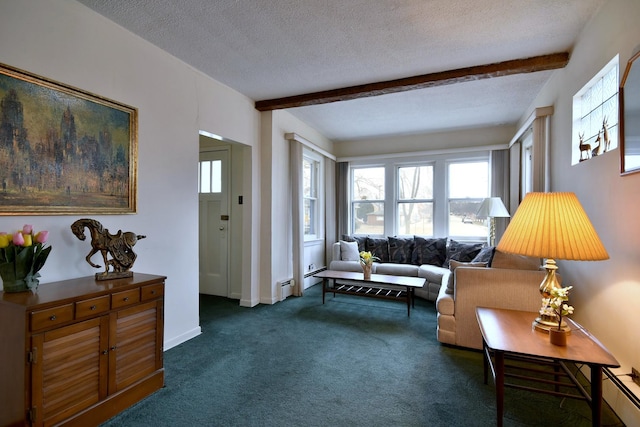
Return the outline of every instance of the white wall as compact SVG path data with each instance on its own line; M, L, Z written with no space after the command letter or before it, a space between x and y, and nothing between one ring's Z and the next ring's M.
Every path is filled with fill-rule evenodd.
M498 126L494 127L469 129L447 132L396 136L337 142L334 145L334 154L340 159L390 154L423 152L424 151L435 151L487 146L499 144L507 144L511 139L516 131L515 126Z
M279 110L271 112L262 113L262 130L261 134L263 178L262 185L263 204L261 225L265 228L266 235L270 236L272 240L265 239L262 243L261 273L271 282L262 284L261 293L261 303L272 304L277 301L277 292L276 285L277 281L293 278L292 249L291 193L289 143L285 138L285 133L296 133L329 153L333 153L333 143L314 129L299 120L288 112Z
M253 147L245 163L254 173L245 185L246 209L254 214L259 204L259 193L253 192L259 182L258 147L259 114L254 110L252 101L209 78L76 2L68 0L4 0L0 5L0 62L136 107L139 113L138 148L138 214L132 215L92 216L113 232L119 229L148 235L134 247L138 257L132 271L166 275L165 349L199 334L198 297L198 223L197 170L199 129L218 134ZM80 242L70 231L69 225L83 214L67 216L0 216L0 231L20 229L24 223L31 223L38 230L50 230L49 241L53 248L50 257L42 271L41 287L53 281L95 274L84 259L90 248L89 242ZM243 274L243 295L246 304L257 303L258 277L256 263ZM251 232L259 233L259 225L245 215L244 259L258 259L257 247L251 245Z
M573 317L591 331L614 355L622 365L621 373L631 371L631 366L640 369L640 333L637 327L640 323L640 224L640 174L619 176L619 148L591 160L571 166L571 146L572 96L617 54L620 53L620 73L624 72L627 61L640 44L640 28L637 24L640 13L640 2L633 0L607 2L579 37L566 68L557 71L530 108L554 104L555 110L551 124L551 191L575 191L610 255L610 260L597 262L558 262L565 285L574 285L570 300L576 311ZM633 410L635 418L622 419L629 425L640 425L640 416L637 410ZM615 408L619 415L628 410ZM631 383L629 377L620 377L623 381Z

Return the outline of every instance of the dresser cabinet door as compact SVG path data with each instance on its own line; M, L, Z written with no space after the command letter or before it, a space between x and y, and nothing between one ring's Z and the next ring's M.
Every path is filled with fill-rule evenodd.
M109 375L109 393L115 393L144 378L162 368L162 345L163 341L162 318L163 303L161 299L145 303L111 313L110 326L110 370L116 370Z
M108 342L109 319L107 315L67 326L55 329L32 336L32 351L35 359L32 365L32 415L35 425L51 425L63 420L76 413L95 404L107 396Z

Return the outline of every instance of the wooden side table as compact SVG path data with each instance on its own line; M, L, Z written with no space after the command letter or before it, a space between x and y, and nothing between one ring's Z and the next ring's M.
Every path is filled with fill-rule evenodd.
M484 383L488 382L488 369L492 369L496 390L497 426L503 426L504 388L509 387L550 394L563 397L580 398L586 400L591 405L593 426L600 426L602 406L602 367L619 367L619 363L601 343L579 324L568 318L572 333L568 338L567 346L556 346L550 343L548 334L534 329L531 323L538 313L521 311L478 307L476 313L483 340ZM512 359L536 365L552 365L556 374L553 381L544 380L537 376L518 376L537 384L549 384L554 386L554 390L525 386L518 384L505 382L505 359ZM591 394L587 392L568 368L565 362L571 362L588 365L591 372ZM566 385L559 381L561 376L568 379L576 387L579 394L562 392L559 387ZM529 372L540 372L539 368Z

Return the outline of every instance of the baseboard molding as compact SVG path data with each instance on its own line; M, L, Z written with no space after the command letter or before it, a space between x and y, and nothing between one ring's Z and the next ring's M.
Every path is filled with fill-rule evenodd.
M199 326L191 330L176 337L166 340L165 340L164 344L163 351L166 351L201 334L202 333L200 325Z

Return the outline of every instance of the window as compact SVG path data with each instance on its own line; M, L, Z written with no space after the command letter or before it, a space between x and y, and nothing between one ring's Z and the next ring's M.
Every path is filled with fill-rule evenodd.
M351 191L352 199L352 210L351 212L352 224L351 228L354 234L384 234L384 210L385 188L385 167L368 167L366 168L356 168L352 169L352 187Z
M396 226L397 234L404 235L410 235L414 234L423 235L433 235L433 165L427 165L425 166L415 166L399 167L397 171L398 193L397 205Z
M221 193L222 173L222 160L206 160L199 162L199 193Z
M471 153L453 153L409 158L397 157L384 160L375 159L375 163L360 161L351 164L350 186L350 233L358 235L385 236L413 236L455 237L460 240L477 241L486 241L488 230L485 220L476 219L475 215L481 203L489 194L489 150Z
M573 97L573 128L572 165L586 160L614 149L618 147L618 56L616 56L588 83Z
M312 158L307 155L303 156L303 198L304 220L304 233L305 239L313 238L317 238L319 234L319 196L320 192L319 185L320 160Z
M448 169L448 191L449 220L448 224L449 236L456 238L471 239L486 238L488 231L486 220L476 218L476 214L484 198L489 196L489 170L487 161L479 161L477 162L462 162L450 163Z

